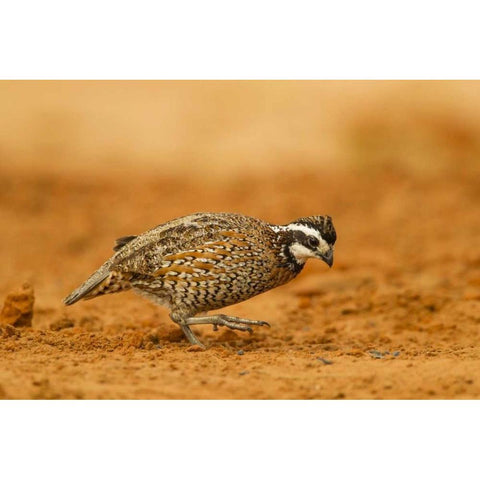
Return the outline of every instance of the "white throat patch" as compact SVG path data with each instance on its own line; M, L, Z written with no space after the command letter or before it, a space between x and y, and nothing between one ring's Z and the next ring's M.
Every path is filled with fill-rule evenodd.
M315 256L312 251L303 245L299 243L293 243L289 248L291 254L295 257L296 261L300 264L304 264L308 258L314 258Z

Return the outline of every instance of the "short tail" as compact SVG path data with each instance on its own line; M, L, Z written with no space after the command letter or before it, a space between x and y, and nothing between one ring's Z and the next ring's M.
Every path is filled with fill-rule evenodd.
M112 271L109 270L108 265L104 265L87 279L88 280L66 297L63 301L66 305L71 305L82 299L87 300L101 295L114 293L130 289L131 287L130 281L131 277L131 274Z
M91 293L98 287L109 277L112 272L108 270L108 265L103 265L99 269L90 276L81 286L74 290L71 294L66 297L63 301L66 305L71 305L84 298L92 298Z

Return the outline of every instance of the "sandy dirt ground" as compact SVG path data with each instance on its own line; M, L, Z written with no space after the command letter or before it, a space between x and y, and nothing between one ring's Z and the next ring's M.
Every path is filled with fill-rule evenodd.
M222 143L224 162L221 167L206 159L204 164L183 152L184 161L161 170L142 157L137 165L101 159L97 165L77 159L67 169L65 145L41 151L42 162L3 142L0 193L0 309L6 301L0 324L0 399L401 399L480 398L480 185L478 133L456 112L442 106L441 122L436 115L409 117L403 98L392 94L389 108L413 120L383 120L383 93L373 117L356 114L346 129L327 134L345 142L343 157L333 148L326 162L318 150L308 156L285 147L282 152L264 153L260 168L243 168L237 150L251 156L263 130L274 137L266 123L229 157ZM208 347L205 351L189 345L166 311L129 292L63 307L61 299L90 275L110 254L116 237L139 233L172 218L197 211L235 211L280 224L310 214L331 214L338 232L334 268L311 260L298 278L291 283L224 310L240 317L269 321L271 328L256 328L252 334L198 327L194 330ZM24 95L25 112L50 84ZM364 112L366 99L362 93L347 99ZM32 286L35 301L30 315L32 296L27 285L20 296L6 298L27 283ZM25 87L9 84L2 94L15 96ZM235 128L219 114L214 118L219 129ZM20 323L12 325L18 308L24 310ZM277 110L261 119L285 118ZM213 158L219 152L209 144L208 152ZM301 108L292 118L292 123L302 118ZM421 164L411 152L429 159ZM217 106L220 101L211 95L207 100ZM318 95L332 96L320 88Z

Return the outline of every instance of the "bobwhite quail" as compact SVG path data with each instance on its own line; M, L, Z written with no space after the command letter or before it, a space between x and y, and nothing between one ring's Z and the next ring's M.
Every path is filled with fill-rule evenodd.
M268 322L248 320L220 314L203 316L196 315L240 302L288 282L299 274L308 258L319 258L332 267L336 233L330 216L315 216L300 218L286 225L273 225L258 219L238 214L226 213L198 213L172 220L137 236L122 237L116 241L115 254L109 259L80 286L64 299L65 305L71 305L81 299L89 299L102 295L131 289L170 309L170 318L179 325L191 343L203 346L191 330L192 325L208 324L251 332L251 326L269 326Z

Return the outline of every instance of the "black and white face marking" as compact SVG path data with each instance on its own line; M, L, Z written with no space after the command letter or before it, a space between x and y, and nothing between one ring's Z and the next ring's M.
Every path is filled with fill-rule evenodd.
M290 252L295 258L298 263L305 263L308 258L320 258L324 259L331 252L332 248L323 238L318 230L305 225L295 224L289 224L287 228L293 233L293 241L289 247Z
M331 242L330 244L322 235L321 223L317 229L315 225L306 225L302 223L294 222L288 225L274 228L278 231L285 232L285 246L284 255L298 266L302 267L309 258L317 258L322 260L330 266L333 264L333 254L335 239L331 234L326 235Z

